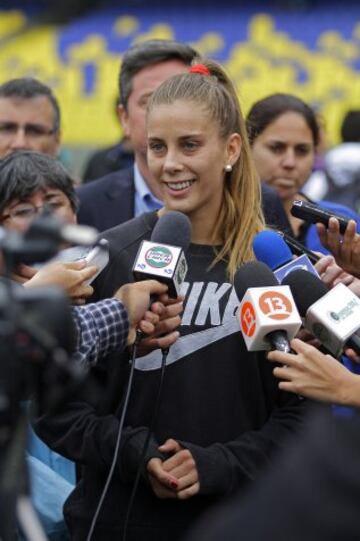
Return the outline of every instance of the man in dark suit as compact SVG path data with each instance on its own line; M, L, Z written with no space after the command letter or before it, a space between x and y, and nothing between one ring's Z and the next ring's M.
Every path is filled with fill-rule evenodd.
M191 62L197 55L196 51L187 45L167 40L151 40L132 46L123 57L119 79L120 98L118 112L125 136L129 138L134 151L134 167L114 172L80 187L78 193L80 204L78 219L79 223L96 227L100 231L106 230L130 219L144 212L155 210L162 206L160 189L152 177L147 165L147 152L145 119L147 100L157 87L171 76L188 71ZM263 207L266 223L283 230L290 228L280 200L274 190L262 186Z

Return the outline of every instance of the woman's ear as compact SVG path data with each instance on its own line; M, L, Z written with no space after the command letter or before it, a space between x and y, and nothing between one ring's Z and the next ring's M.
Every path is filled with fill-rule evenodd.
M233 167L237 161L241 153L242 144L242 140L240 134L234 133L229 136L226 147L226 163L231 164Z

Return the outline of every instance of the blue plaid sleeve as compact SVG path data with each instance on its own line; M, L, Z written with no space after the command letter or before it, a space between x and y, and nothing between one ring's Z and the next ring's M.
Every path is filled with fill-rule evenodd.
M77 307L73 307L73 313L75 325L77 329L77 348L74 356L74 360L84 365L95 364L102 358L112 351L116 350L123 351L126 345L129 329L129 324L127 311L123 304L116 299L112 298L99 301L99 302Z

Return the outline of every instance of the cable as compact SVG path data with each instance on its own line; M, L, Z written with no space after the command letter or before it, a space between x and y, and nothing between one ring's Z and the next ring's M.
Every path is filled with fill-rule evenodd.
M94 532L95 526L105 498L114 472L118 457L123 429L126 414L130 396L135 367L136 354L138 341L136 340L133 348L131 360L131 367L129 375L121 417L119 423L119 428L112 462L108 476L105 483L103 491L100 497L99 502L94 514L86 540L86 541L90 541Z
M129 501L125 518L122 539L122 541L126 541L128 525L136 494L144 461L149 444L151 435L154 431L158 416L160 405L164 378L166 365L166 360L169 352L169 348L162 348L162 354L161 371L159 385L154 409L151 418L147 432L146 437L140 457L135 479Z

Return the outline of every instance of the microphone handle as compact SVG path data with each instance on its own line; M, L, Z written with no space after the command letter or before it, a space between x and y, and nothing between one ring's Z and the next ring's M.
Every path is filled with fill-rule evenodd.
M287 353L291 352L291 348L289 342L287 332L282 330L275 330L277 331L272 331L265 336L266 340L270 343L272 350L282 351Z

